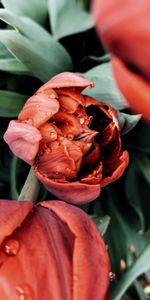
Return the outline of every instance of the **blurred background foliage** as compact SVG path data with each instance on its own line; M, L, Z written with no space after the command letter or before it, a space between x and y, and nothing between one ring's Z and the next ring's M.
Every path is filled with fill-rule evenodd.
M1 0L0 5L0 123L0 196L4 199L16 199L18 196L29 171L29 167L12 154L3 140L3 135L11 118L16 118L25 101L46 81L59 72L68 71L79 72L96 83L96 87L92 89L87 89L83 91L101 101L107 102L120 111L120 121L123 125L122 134L123 148L128 150L130 154L130 164L122 178L116 182L103 189L100 197L90 204L81 206L91 217L96 223L104 236L111 259L112 271L116 274L116 278L111 283L110 300L141 300L150 299L150 224L150 134L149 125L139 116L130 111L126 101L117 89L111 69L110 57L97 37L93 22L90 13L90 0L40 0L28 0L24 1L16 0ZM42 186L37 200L54 199L54 195L49 194Z

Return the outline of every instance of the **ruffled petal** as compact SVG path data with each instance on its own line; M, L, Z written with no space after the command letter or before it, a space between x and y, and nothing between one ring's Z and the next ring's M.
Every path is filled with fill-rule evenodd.
M19 120L30 124L36 127L37 128L43 124L50 119L53 115L57 113L59 109L59 103L55 97L56 97L55 93L53 90L49 90L49 95L41 94L35 95L29 98L27 102L25 104L18 117Z
M117 161L115 161L112 165L108 165L109 171L110 172L111 170L111 176L107 176L102 179L101 183L101 187L103 187L116 180L120 178L124 172L127 166L128 166L129 160L129 155L127 151L124 151Z

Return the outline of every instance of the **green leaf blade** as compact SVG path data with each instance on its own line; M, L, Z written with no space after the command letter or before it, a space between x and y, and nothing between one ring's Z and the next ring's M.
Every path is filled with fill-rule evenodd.
M95 83L95 87L91 89L89 88L85 89L83 93L91 96L95 98L99 101L105 102L108 103L118 110L127 108L128 104L120 93L116 86L116 85L112 72L110 63L105 63L91 69L85 73L83 75L94 82Z
M18 116L19 113L25 103L28 98L28 96L20 94L15 92L9 91L0 90L0 116L3 117L14 117Z
M90 14L89 14L83 10L80 9L80 8L74 0L70 1L71 0L62 0L58 1L52 0L48 0L48 5L50 20L51 25L53 34L57 40L58 39L63 38L63 37L82 32L92 28L93 26L93 22Z

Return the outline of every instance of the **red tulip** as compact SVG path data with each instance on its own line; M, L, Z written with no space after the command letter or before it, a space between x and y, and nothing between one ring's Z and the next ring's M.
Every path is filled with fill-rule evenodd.
M109 0L105 1L101 0L95 0L93 6L93 15L95 19L98 33L105 45L116 57L113 58L113 67L115 76L119 87L133 109L138 112L143 113L146 118L150 120L150 101L149 99L150 81L150 21L149 23L150 15L150 1L148 0L143 1L139 0L128 0L124 1L120 0Z
M78 208L60 201L54 201L42 202L34 207L31 202L27 201L17 202L19 201L0 200L0 242L1 246L0 255L0 299L3 300L42 300L92 300L108 300L109 276L110 266L109 259L104 242L95 225L92 221L83 211Z
M11 121L7 131L4 136L5 141L8 143L12 151L18 156L34 166L35 173L48 190L61 199L75 204L88 202L93 200L99 195L101 187L106 185L120 177L124 171L128 163L128 155L127 150L123 152L121 148L120 129L117 120L117 112L106 103L100 103L90 97L81 95L81 91L88 86L94 87L94 83L78 74L70 73L61 73L53 78L45 84L28 100L20 113L17 121Z

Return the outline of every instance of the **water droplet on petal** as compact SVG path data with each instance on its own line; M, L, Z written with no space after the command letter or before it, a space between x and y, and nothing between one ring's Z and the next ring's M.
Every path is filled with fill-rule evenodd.
M84 118L80 118L80 123L81 125L84 124Z
M20 248L20 244L18 240L13 239L9 239L9 240L4 241L2 245L2 247L6 255L7 254L9 256L13 256L17 255L18 252Z
M17 291L19 296L19 300L32 300L34 299L33 294L33 292L31 286L27 284L20 284L22 285L18 285L16 288Z
M111 282L115 280L116 278L116 274L112 272L109 272L109 279Z

